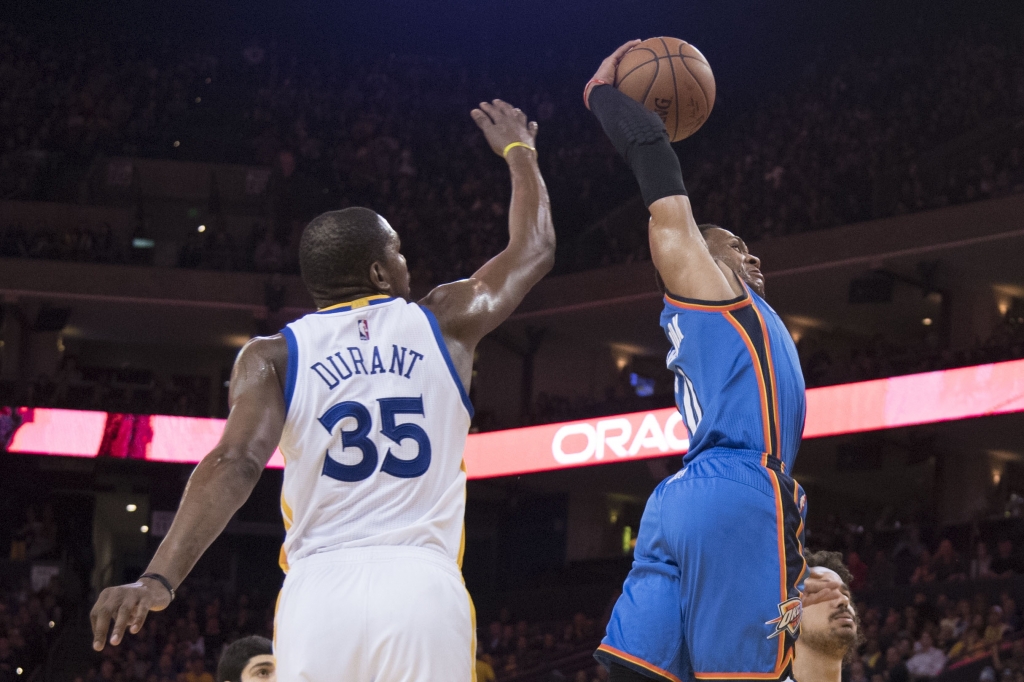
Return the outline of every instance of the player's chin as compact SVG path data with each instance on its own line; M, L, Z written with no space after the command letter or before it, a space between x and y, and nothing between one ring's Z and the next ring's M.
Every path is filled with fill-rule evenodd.
M765 293L765 282L762 276L748 276L747 282L754 291L763 297Z

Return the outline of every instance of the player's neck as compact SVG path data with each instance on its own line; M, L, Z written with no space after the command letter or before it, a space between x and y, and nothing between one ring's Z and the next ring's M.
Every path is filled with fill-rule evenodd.
M327 308L352 302L361 299L373 296L392 295L367 287L352 287L331 292L327 294L314 296L316 307L321 310Z
M798 682L837 682L841 681L842 663L842 658L836 658L835 654L831 654L806 646L801 646L798 639L793 666L793 678Z

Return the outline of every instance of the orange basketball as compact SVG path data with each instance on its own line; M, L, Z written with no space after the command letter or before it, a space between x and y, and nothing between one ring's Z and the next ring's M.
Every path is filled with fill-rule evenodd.
M696 48L682 40L669 37L659 37L645 40L624 55L617 68L615 87L625 94L659 115L665 124L672 143L687 138L701 127L712 110L716 91L714 76L706 59Z

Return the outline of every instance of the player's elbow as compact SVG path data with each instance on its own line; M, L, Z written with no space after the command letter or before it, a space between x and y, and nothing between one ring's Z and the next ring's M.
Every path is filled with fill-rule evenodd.
M538 247L537 268L542 276L548 274L553 268L555 263L556 249L556 241L553 233L544 237Z
M253 487L258 481L265 467L265 459L259 451L263 448L236 446L228 446L211 453L203 462L209 462L214 477L226 479L229 485L241 487Z

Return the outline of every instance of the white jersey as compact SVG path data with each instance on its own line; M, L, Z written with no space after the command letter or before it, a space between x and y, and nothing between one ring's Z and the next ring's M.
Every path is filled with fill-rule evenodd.
M303 316L282 330L288 345L288 363L285 387L286 420L280 444L285 463L281 505L287 533L281 557L282 569L312 554L351 548L409 546L433 549L461 564L466 476L461 462L473 410L431 311L416 304L384 296L373 296Z

